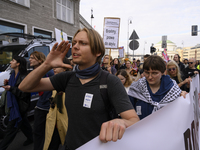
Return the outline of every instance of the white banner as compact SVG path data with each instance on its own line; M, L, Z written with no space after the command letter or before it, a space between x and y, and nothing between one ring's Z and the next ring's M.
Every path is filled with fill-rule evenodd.
M118 47L119 35L120 19L121 18L104 18L104 30L103 39L105 46L105 48L113 49L117 49Z
M98 150L198 150L199 148L199 130L198 132L199 116L198 98L199 90L199 75L192 79L190 93L186 95L186 99L180 97L165 107L154 113L142 120L128 128L126 130L122 139L116 142L112 142L102 143L99 139L99 137L97 137L87 143L78 149L79 150L93 149Z
M118 48L118 28L113 28L107 27L105 28L104 29L104 43L106 48Z

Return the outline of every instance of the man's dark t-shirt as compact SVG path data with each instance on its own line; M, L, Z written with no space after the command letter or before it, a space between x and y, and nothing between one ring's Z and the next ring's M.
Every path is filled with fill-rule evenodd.
M108 116L103 99L102 99L99 87L99 82L100 74L95 78L89 82L84 84L80 82L79 78L77 78L73 72L64 72L51 77L50 79L53 86L57 91L65 91L65 101L66 107L68 114L68 129L67 134L65 140L66 145L70 150L74 150L92 139L99 135L102 123L108 121ZM118 114L127 110L133 109L132 105L129 99L124 87L121 82L116 76L109 74L107 79L108 93L109 99L114 107ZM70 78L67 84L67 78L71 77ZM89 103L87 100L89 96Z

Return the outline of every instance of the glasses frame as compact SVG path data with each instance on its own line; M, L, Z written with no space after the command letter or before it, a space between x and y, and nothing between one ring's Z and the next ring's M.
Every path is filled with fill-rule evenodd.
M168 71L170 72L171 71L175 71L176 69L176 67L172 67L174 68L169 68Z
M161 72L150 72L144 71L144 75L148 77L151 75L152 78L156 78Z

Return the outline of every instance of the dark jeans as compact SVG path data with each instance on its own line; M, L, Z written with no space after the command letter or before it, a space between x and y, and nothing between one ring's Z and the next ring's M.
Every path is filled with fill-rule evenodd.
M34 125L33 129L34 145L34 150L43 150L44 143L45 137L45 132L46 118L48 111L39 109L37 108L35 108L34 117Z
M58 150L59 146L60 146L61 142L59 134L58 129L55 127L51 142L50 143L48 150Z
M6 130L6 134L1 143L0 144L0 150L6 150L7 148L14 139L16 135L20 128L21 130L27 138L28 140L33 141L32 127L31 126L27 118L26 114L22 114L24 115L21 115L22 119L23 120L19 123L17 128L14 127L16 122L16 119L8 122L8 125Z

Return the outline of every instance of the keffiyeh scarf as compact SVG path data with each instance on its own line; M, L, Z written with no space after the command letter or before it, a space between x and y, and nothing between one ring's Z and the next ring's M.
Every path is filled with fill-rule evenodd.
M157 102L153 101L151 97L147 87L146 78L144 77L133 83L132 84L130 87L128 94L129 95L137 99L141 100L154 106L154 108L152 112L154 112L160 109L176 99L180 96L181 90L177 84L175 80L171 80L173 81L173 85L171 89L169 91L163 98L160 102Z

